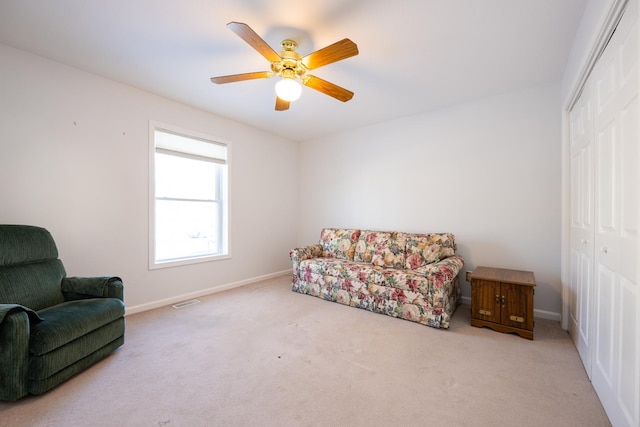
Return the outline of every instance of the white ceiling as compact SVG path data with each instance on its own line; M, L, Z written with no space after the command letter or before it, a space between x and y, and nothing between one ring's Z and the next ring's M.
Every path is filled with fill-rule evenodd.
M333 0L311 1L289 0L56 0L0 0L0 42L241 122L299 141L316 138L332 133L440 108L529 85L560 80L573 39L587 0ZM360 55L314 70L314 75L355 92L353 100L343 103L305 86L301 97L285 112L275 112L274 79L247 81L215 86L208 79L213 76L268 70L270 64L265 59L225 26L230 21L246 22L278 52L282 39L291 38L299 43L298 52L304 55L347 37L358 45Z

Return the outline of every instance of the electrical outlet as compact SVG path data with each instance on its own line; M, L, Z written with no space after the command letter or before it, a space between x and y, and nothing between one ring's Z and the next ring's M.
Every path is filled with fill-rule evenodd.
M466 281L469 282L471 281L471 277L472 271L466 271Z

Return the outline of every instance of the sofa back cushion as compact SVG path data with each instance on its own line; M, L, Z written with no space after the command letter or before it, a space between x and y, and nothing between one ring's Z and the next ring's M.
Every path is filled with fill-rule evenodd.
M405 268L420 273L426 272L427 266L432 263L440 261L440 260L454 255L456 248L454 235L450 233L433 233L429 234L410 234L406 243L406 261Z
M352 261L354 260L354 256L356 244L360 236L360 230L352 229L346 229L326 228L322 230L320 238L320 244L322 248L322 257L344 259Z
M364 231L360 234L360 238L356 246L354 261L371 263L373 265L388 268L394 268L403 269L405 265L405 250L408 234L401 232Z
M58 253L54 240L47 230L39 227L16 225L0 225L0 303L15 304L23 305L34 310L39 310L63 302L64 298L61 289L61 281L65 275L65 271L61 261L57 259Z

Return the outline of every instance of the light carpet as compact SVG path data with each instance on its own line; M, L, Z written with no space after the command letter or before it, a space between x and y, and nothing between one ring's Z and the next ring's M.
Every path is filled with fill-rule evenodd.
M574 345L558 322L536 319L535 341L470 326L470 307L464 304L457 309L449 330L441 330L292 292L288 275L201 298L201 303L180 309L167 307L127 316L126 344L102 362L41 396L29 396L13 403L0 402L0 424L10 426L387 426L606 426L611 425L586 375Z

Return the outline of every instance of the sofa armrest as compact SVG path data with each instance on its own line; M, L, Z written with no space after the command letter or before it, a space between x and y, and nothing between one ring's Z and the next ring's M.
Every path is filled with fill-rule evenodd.
M426 274L426 277L433 282L436 287L440 287L444 284L452 282L458 275L464 265L464 259L458 255L453 255L431 264Z
M28 394L27 383L27 377L30 331L30 316L36 321L39 319L36 314L13 304L0 304L0 348L0 401L14 401Z
M66 300L72 300L101 297L116 298L124 302L124 288L122 280L118 277L112 276L106 276L104 277L64 277L62 280L62 291Z
M303 247L292 249L289 254L293 262L298 262L304 260L323 256L322 255L322 249L321 245L317 244L315 245L311 245Z
M291 249L289 254L292 261L293 267L293 274L295 278L298 273L298 269L300 261L320 257L322 256L322 246L319 244L297 248Z

